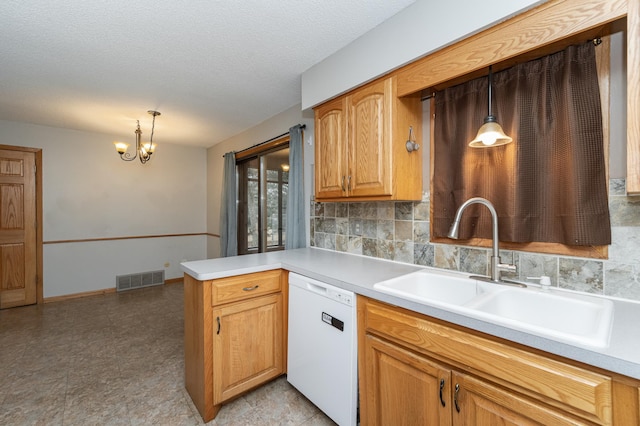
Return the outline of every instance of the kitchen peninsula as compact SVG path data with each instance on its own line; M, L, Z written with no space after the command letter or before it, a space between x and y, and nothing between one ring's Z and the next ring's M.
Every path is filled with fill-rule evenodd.
M418 323L419 331L434 330L434 336L450 334L451 339L491 345L490 351L499 351L501 347L508 353L504 360L516 358L522 361L518 368L531 369L533 359L549 359L558 369L557 379L567 379L566 383L559 382L560 389L553 390L553 395L541 397L542 401L562 410L567 405L569 414L600 424L621 424L621 412L626 412L637 422L640 417L640 341L637 337L636 325L640 323L640 304L628 301L614 300L614 316L609 346L605 348L584 347L527 333L508 327L382 293L373 288L376 283L424 269L416 266L314 248L293 250L235 257L186 262L181 265L185 275L185 339L196 329L201 330L201 338L208 340L206 334L214 335L217 327L213 316L206 318L191 311L199 306L189 301L187 295L219 280L263 273L270 270L277 274L277 283L267 291L272 297L281 297L286 308L287 292L286 272L291 271L354 292L358 295L359 323L359 359L362 365L363 358L361 354L365 331L369 329L374 333L388 315L389 321L399 321L394 315L401 315L402 321L391 328L399 329L399 324ZM185 348L185 366L188 378L194 371L211 375L218 358L201 354L199 368L193 367L195 352L207 350L198 342L191 342L191 349ZM205 420L215 417L213 401L189 390L199 409ZM530 397L532 392L523 384L499 383L510 390L515 389ZM277 317L284 323L286 319L281 307L270 311L272 320ZM384 335L388 340L398 343L400 339L391 335ZM536 369L531 376L545 378ZM474 371L483 378L492 373ZM282 371L276 374L285 373L286 363L281 360ZM249 286L245 280L238 278L240 285ZM380 324L367 324L375 317ZM282 336L282 343L286 349L286 336ZM361 384L364 369L360 364ZM472 354L469 359L474 368L474 358ZM457 368L459 360L450 362ZM572 398L580 399L576 404L572 404ZM543 371L553 371L547 365ZM448 394L455 392L447 387ZM475 379L467 377L467 383ZM449 410L452 404L444 404ZM574 387L578 395L572 394Z

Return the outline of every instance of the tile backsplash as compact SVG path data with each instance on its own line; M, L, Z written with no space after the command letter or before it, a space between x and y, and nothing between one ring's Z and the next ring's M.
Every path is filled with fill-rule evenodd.
M312 202L310 224L311 246L408 263L487 275L491 249L444 244L434 244L430 242L429 227L429 200L419 202L355 202L327 203ZM527 277L545 275L550 276L552 285L577 291L599 294L640 301L640 197L626 197L624 179L610 179L609 201L612 229L612 244L609 248L609 260L590 259L526 252L501 250L501 257L504 263L515 263L518 268L514 277L524 281Z

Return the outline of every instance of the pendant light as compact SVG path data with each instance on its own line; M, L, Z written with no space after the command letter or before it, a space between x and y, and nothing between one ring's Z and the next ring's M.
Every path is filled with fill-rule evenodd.
M484 119L484 123L480 128L474 140L469 143L469 146L473 148L483 148L499 146L512 142L512 138L506 135L498 122L492 112L492 67L489 65L488 86L488 116Z

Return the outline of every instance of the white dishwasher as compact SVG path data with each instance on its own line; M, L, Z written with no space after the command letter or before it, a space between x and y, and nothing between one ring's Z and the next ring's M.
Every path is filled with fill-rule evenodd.
M341 426L355 426L357 422L357 400L358 396L357 375L356 297L354 293L325 283L290 272L289 279L288 356L287 380L328 416Z

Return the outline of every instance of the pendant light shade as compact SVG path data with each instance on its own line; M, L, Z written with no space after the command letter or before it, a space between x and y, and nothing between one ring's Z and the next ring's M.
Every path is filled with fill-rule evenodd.
M500 146L512 142L512 138L506 135L498 122L492 112L492 66L489 67L488 94L488 116L484 119L484 123L480 128L474 140L469 143L469 146L475 148L482 148Z
M497 123L494 116L489 116L485 118L484 123L480 128L474 140L471 141L469 145L471 147L478 148L504 145L512 142L512 138L506 135L499 123Z

